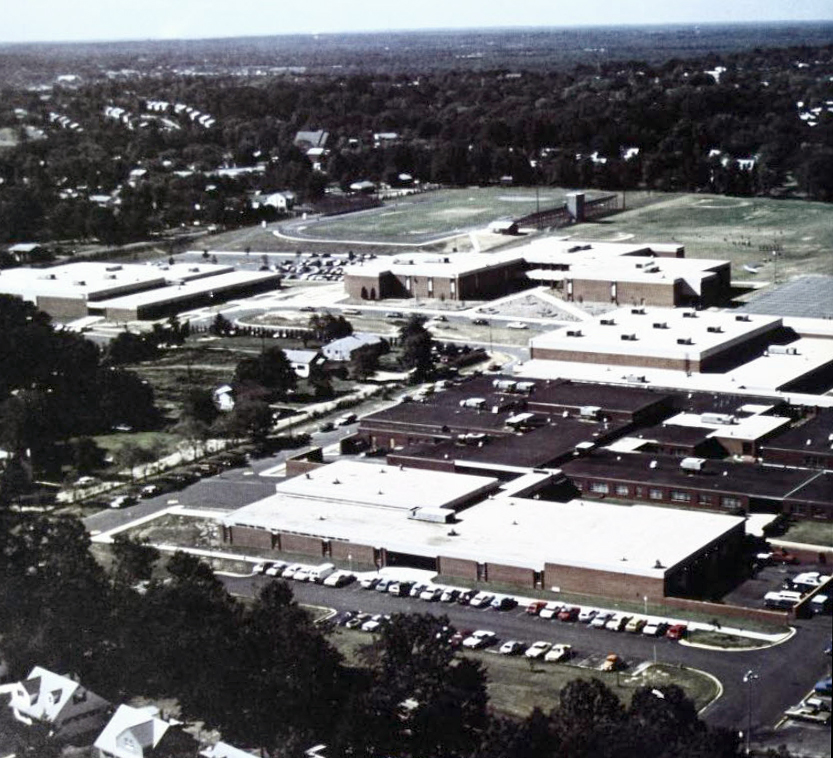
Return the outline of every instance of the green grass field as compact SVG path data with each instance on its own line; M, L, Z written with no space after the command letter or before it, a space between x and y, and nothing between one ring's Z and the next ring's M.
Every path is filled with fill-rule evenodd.
M753 281L757 279L771 281L776 273L772 253L761 250L761 246L779 245L782 250L777 262L779 281L795 274L818 273L833 274L833 206L823 203L763 198L740 198L710 195L673 195L664 200L608 217L601 222L578 225L569 230L572 236L579 239L645 242L675 242L685 245L687 256L730 260L733 265L733 279ZM761 266L758 275L752 274L743 269L744 264Z
M475 651L465 653L483 662L487 669L489 682L488 691L492 708L501 713L520 718L526 717L536 706L547 712L557 706L560 690L571 680L598 678L605 682L625 704L629 703L634 691L640 686L680 685L700 710L718 695L717 686L713 679L697 671L661 663L649 666L637 673L626 670L616 674L569 665L541 662L531 663L523 657L497 655L492 652ZM366 665L369 653L372 660L372 636L363 632L338 628L328 637L351 665Z
M319 238L352 239L404 243L422 243L426 240L456 233L475 227L485 227L492 221L502 218L518 218L542 209L562 205L569 190L557 188L540 188L536 197L536 188L508 187L489 187L441 190L390 201L381 210L368 213L348 214L323 220L304 229L304 234Z

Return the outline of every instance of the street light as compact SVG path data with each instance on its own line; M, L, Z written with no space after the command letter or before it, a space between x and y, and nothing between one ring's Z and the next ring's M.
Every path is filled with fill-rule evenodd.
M758 680L759 676L752 670L748 670L743 677L743 681L747 686L747 727L745 737L745 755L750 755L751 726L752 718L752 683Z
M644 606L644 612L647 617L648 611L648 596L643 596Z

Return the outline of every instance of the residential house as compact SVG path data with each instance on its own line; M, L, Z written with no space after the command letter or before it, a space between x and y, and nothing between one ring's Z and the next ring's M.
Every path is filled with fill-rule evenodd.
M339 362L346 362L351 360L354 352L368 346L377 346L381 350L384 345L384 340L376 334L358 332L348 336L329 343L321 348L321 351L327 360Z
M239 749L223 742L218 742L213 746L202 751L199 755L203 758L255 758L256 754Z
M183 731L179 722L164 720L158 717L159 710L152 706L137 708L121 704L94 744L98 758L197 758L199 749L198 742L189 734Z
M80 735L98 731L106 722L112 708L108 701L83 687L80 683L67 676L57 674L36 665L26 679L0 687L0 693L9 695L8 705L12 710L15 719L30 726L39 723L48 727L51 735L57 740L71 740Z
M300 350L284 349L284 353L292 368L296 375L301 378L308 378L316 367L320 367L326 360L319 350Z
M295 145L303 149L318 148L325 148L330 133L322 130L317 131L301 131L297 132L294 142Z
M225 384L215 388L212 392L212 401L219 412L229 412L233 410L235 405L234 390L230 385Z

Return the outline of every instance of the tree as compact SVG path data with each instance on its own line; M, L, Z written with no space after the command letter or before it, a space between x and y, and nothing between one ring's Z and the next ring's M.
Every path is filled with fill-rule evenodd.
M309 328L314 334L316 339L325 343L352 335L353 331L352 325L343 315L335 316L329 313L321 315L313 314L309 320Z
M295 388L297 380L296 375L282 348L276 346L272 346L263 351L255 358L244 358L236 365L234 382L252 382L272 391L275 396L282 397L290 390Z
M232 323L221 313L218 313L209 328L209 332L213 335L218 336L224 336L228 334L232 331L233 327Z
M71 442L72 463L73 467L79 474L86 475L100 468L104 465L104 452L92 438L88 437L81 437Z
M131 537L122 531L114 536L111 548L114 560L112 572L115 583L131 586L140 581L146 581L151 579L154 567L160 556L159 550L148 544L147 539L142 540Z
M192 388L186 393L183 403L182 416L199 421L205 424L209 425L213 423L219 414L219 412L213 401L211 390L200 388Z
M433 342L430 334L424 326L423 321L419 316L413 315L400 330L399 336L401 343L401 362L406 369L413 370L415 381L421 381L427 378L433 370L432 349Z
M355 379L363 380L375 373L377 371L379 363L379 351L377 345L364 345L352 352L350 364L350 373Z
M234 436L248 436L253 442L261 442L265 440L273 426L273 411L265 401L247 399L243 399L236 404L230 415L229 424Z

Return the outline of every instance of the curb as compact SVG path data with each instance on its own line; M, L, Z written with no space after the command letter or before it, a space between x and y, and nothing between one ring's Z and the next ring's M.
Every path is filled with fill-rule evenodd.
M778 646L787 642L797 633L797 629L790 626L790 631L777 640L767 644L741 648L732 648L693 642L682 639L677 642L682 645L690 647L708 650L732 653L754 652ZM740 635L731 635L735 637Z

